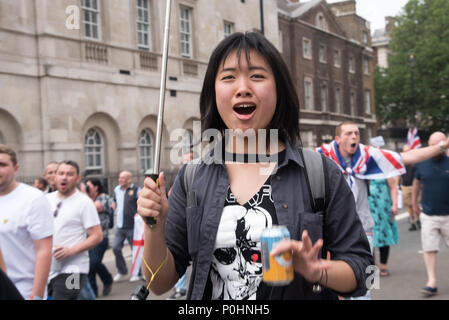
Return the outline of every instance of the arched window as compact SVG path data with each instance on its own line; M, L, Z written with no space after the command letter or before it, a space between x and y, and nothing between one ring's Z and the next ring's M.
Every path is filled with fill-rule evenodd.
M85 136L85 147L86 171L86 175L93 174L104 174L104 140L101 134L97 129L90 128Z
M149 130L145 129L141 132L138 142L139 152L139 156L140 168L142 172L144 172L152 168L154 164L153 158L154 158L153 135Z

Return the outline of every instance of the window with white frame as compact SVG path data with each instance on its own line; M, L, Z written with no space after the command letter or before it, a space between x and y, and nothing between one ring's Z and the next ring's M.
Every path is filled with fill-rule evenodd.
M349 59L349 72L351 73L355 73L355 60L353 56L350 56Z
M315 136L312 130L308 130L306 131L301 131L300 134L302 143L304 148L315 148L317 144L316 143L316 134Z
M362 31L362 40L363 44L368 44L368 33L366 31Z
M365 75L369 75L370 74L369 67L369 58L365 56L363 59L363 67L364 73Z
M310 39L304 38L303 39L303 57L307 59L312 59L312 43Z
M234 31L234 24L230 22L224 21L224 36L225 38L231 35Z
M322 13L318 13L316 17L316 25L319 29L327 31L327 23L325 18L323 14Z
M187 58L192 58L192 9L188 8L189 7L180 6L180 30L181 52L181 56Z
M368 89L367 88L364 92L364 99L365 113L367 114L371 114L371 91Z
M152 48L151 28L150 11L150 4L149 0L137 0L137 32L138 48L140 49L151 50Z
M84 37L89 39L96 40L101 40L101 28L100 5L100 0L82 0L82 14Z
M322 43L319 47L319 61L322 63L327 63L327 49L325 45L323 44Z
M335 90L335 112L337 113L341 113L341 104L342 96L341 89L340 87L336 87Z
M104 174L104 140L101 133L95 128L90 128L87 132L85 136L85 145L84 145L86 165L85 169L87 174Z
M313 102L313 83L311 78L307 77L306 77L304 81L304 89L305 105L305 109L308 110L312 110L314 109Z
M336 49L335 49L333 54L334 66L336 67L340 67L341 65L341 54L340 50Z
M320 93L321 103L322 111L328 111L328 89L326 84L323 84L320 89Z
M356 115L355 109L356 101L355 92L353 91L350 92L350 98L349 96L350 102L350 115Z
M148 170L153 168L154 149L153 144L153 135L150 130L146 129L141 131L138 142L139 158L140 168L142 172L146 172Z

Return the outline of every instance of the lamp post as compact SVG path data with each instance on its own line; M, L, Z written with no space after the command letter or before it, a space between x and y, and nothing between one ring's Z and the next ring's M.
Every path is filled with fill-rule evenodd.
M263 4L263 0L260 0L260 19L261 29L261 33L264 35L265 34L264 29L264 17Z
M416 107L415 96L414 79L414 75L415 57L413 53L411 53L409 57L409 62L411 73L411 81L412 101L412 123L415 128L416 126Z

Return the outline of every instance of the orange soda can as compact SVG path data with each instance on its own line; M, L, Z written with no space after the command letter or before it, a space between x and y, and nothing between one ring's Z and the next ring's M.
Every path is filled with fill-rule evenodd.
M290 234L288 230L285 226L275 226L263 230L260 239L261 245L263 276L263 281L272 286L283 286L288 284L293 281L294 275L292 259L292 255L291 252L285 252L277 256L270 256L270 252L276 244L280 242L284 239L290 239Z

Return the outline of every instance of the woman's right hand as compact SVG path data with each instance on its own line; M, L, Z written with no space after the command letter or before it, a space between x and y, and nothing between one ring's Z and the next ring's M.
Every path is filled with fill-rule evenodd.
M159 183L159 187L149 176L144 181L144 187L140 190L138 194L137 207L138 214L143 218L152 217L156 219L157 223L164 225L165 221L169 208L168 200L166 195L165 186L164 174L165 173L161 172L158 179Z

